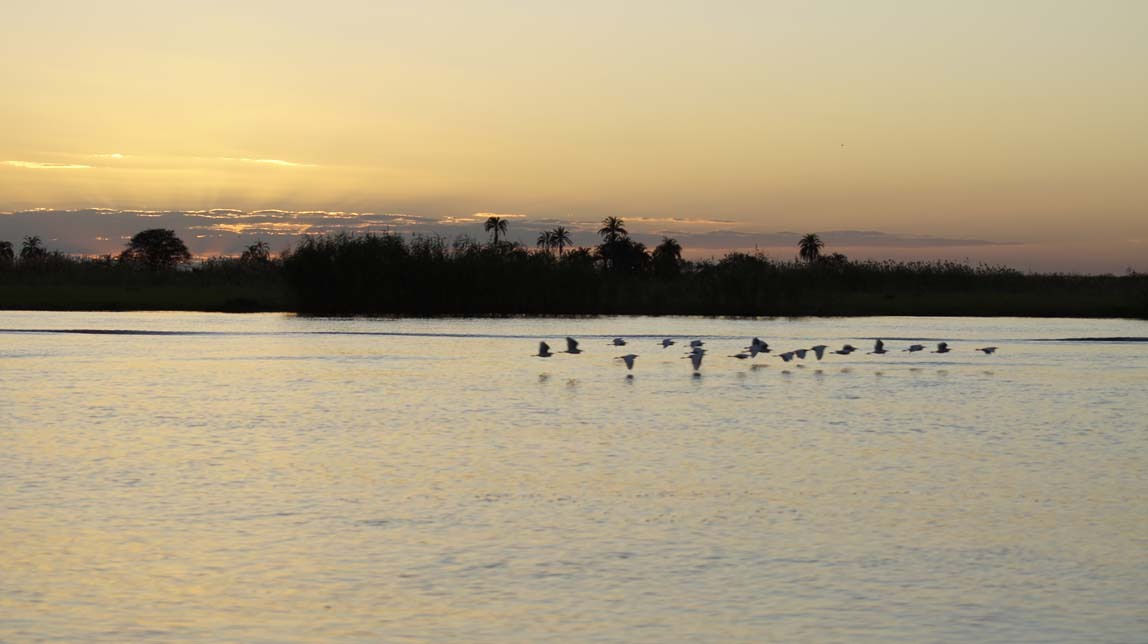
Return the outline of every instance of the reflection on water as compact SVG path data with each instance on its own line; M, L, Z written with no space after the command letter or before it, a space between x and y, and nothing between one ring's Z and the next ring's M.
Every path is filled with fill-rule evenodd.
M796 641L823 640L1134 641L1148 632L1143 583L1148 576L1148 405L1143 394L1148 355L1148 324L1132 321L868 318L823 320L599 319L557 320L397 320L303 319L274 315L0 313L0 641L364 641L431 640ZM785 363L767 356L743 361L729 358L756 335L776 350L850 342L864 348L881 336L893 351ZM663 337L704 338L710 351L696 378L680 346L661 348ZM583 355L533 358L539 339L559 347L567 334L583 339ZM950 354L903 353L904 345L943 341L954 346ZM632 376L614 356L638 353ZM143 331L148 333L49 333L45 330ZM619 334L631 340L624 351L606 345ZM1001 348L993 357L972 351L991 342ZM1120 337L1125 341L1061 342L1073 338Z

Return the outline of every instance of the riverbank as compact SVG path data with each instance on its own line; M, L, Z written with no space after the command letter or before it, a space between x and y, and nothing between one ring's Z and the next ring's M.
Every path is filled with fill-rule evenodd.
M203 262L190 269L148 270L119 262L83 260L56 255L37 263L19 263L0 269L0 310L159 310L241 312L291 312L309 315L458 316L666 315L772 317L795 316L912 316L1148 318L1148 275L1025 274L1010 268L945 262L854 262L850 261L778 262L759 255L732 253L717 261L621 264L584 248L558 256L513 245L446 245L439 239L368 235L305 239L286 257L258 263L222 258Z

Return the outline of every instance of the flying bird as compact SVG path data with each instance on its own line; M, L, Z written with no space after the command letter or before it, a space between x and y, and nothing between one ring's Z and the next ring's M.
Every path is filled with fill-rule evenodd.
M780 358L785 362L789 362L793 359L794 355L794 351L789 351L781 353L776 356Z
M692 353L689 356L695 373L699 371L705 353L704 350L698 350Z
M612 340L612 345L615 346L625 346L626 342L623 338L617 337Z
M825 351L828 347L825 345L814 345L810 350L814 351L817 359L820 360L822 359Z
M937 344L937 349L934 353L944 354L950 352L951 350L949 347L947 342L941 342Z
M661 345L663 349L675 344L675 340L668 338L661 340Z
M768 343L755 336L751 341L750 346L745 349L748 350L755 354L759 352L762 353L768 353L769 351ZM754 351L755 347L757 351Z
M579 342L571 337L566 337L567 349L565 352L571 354L578 354L582 352L578 347Z
M539 343L539 350L535 357L541 357L546 358L551 357L552 353L550 351L549 345L543 341Z
M797 349L792 352L796 357L803 360L806 357L807 349Z
M869 353L876 354L883 354L888 352L884 347L884 343L881 339L877 339L874 346L874 350Z
M744 352L740 352L732 355L728 357L736 358L742 360L752 357L749 353Z
M845 344L841 349L834 352L835 354L844 355L849 355L858 349L850 344Z
M914 344L903 350L909 352L916 352L924 350L926 346L919 344Z
M990 355L994 353L997 349L994 345L989 347L977 348L976 351L981 351L986 355Z
M635 359L638 357L636 354L625 354L627 355L617 357L614 359L622 360L624 361L628 370L632 370L633 368Z
M692 340L689 345L691 348L695 348L703 346L705 344L704 341L700 340Z

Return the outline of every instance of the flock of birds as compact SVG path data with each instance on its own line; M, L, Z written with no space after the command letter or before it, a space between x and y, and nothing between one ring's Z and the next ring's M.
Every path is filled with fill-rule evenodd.
M811 347L791 350L773 355L787 363L795 359L804 360L811 351L819 362L828 353L843 355L849 355L860 350L849 343L839 349L829 352L830 346L819 344ZM770 354L769 344L755 336L748 346L737 353L727 356L741 360L753 359L762 354ZM686 354L685 358L691 361L695 374L699 372L706 352L704 341L695 339L689 342L690 349ZM638 354L630 353L614 358L623 362L628 370L633 370ZM579 342L571 337L566 337L567 350L560 353L579 354L583 352L579 347ZM541 341L539 345L539 350L535 357L548 358L554 355L546 341ZM879 355L889 353L884 342L877 338L872 351L866 353ZM939 342L931 353L944 354L953 350L947 342ZM924 351L927 347L922 344L912 344L901 351L912 353ZM997 346L978 347L974 350L990 355L997 351ZM627 340L619 337L611 340L610 345L616 347L627 346ZM677 343L673 338L665 338L659 343L663 350Z

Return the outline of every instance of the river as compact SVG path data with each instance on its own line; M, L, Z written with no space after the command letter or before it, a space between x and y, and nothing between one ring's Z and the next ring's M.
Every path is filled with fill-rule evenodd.
M689 318L467 319L329 319L270 314L0 312L0 641L290 642L457 641L744 642L1145 641L1148 626L1148 323L1142 321L941 318L729 319ZM783 362L775 353L816 344L861 346L857 353ZM567 334L580 339L583 354L535 358L542 339L561 352ZM682 346L701 338L709 351L695 376ZM757 335L773 352L743 361L731 357ZM885 339L889 354L868 355L875 338ZM614 357L637 353L633 372ZM930 353L945 340L951 353Z

